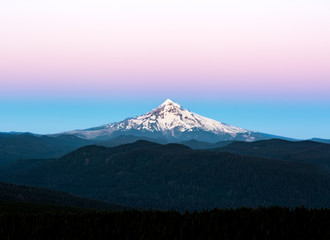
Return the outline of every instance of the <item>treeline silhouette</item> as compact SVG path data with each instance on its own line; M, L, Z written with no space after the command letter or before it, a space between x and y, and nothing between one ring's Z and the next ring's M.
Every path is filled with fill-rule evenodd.
M223 209L216 209L208 211L180 213L176 211L139 211L135 210L115 211L101 211L81 209L66 207L7 202L0 202L0 239L124 239L154 239L204 239L263 239L267 240L274 239L330 239L330 209L313 209L299 208L295 209L276 207L252 209L246 208L221 210Z

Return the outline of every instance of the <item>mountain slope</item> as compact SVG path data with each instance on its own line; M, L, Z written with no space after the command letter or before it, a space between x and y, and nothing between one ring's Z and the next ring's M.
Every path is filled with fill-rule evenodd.
M214 142L228 140L233 140L252 141L260 139L267 139L272 138L265 134L254 132L244 129L226 124L209 118L204 117L183 108L178 104L168 99L158 107L147 113L137 117L127 119L123 121L104 125L99 127L82 130L67 132L64 134L71 134L88 139L103 139L112 138L121 135L130 135L154 138L163 138L169 141L184 141L194 139L201 141Z
M60 158L33 162L30 166L28 162L23 169L21 164L14 164L2 168L0 174L1 181L45 187L72 193L77 195L129 206L142 208L190 210L220 207L254 207L276 205L285 206L330 207L330 174L322 168L309 164L276 160L258 157L251 157L222 152L193 150L186 146L178 144L162 145L145 141L139 141L134 143L111 148L96 146L86 146Z
M0 182L0 201L13 202L37 203L42 204L47 204L68 206L82 208L101 209L105 209L120 210L125 209L124 207L117 205L79 197L63 192L40 188L4 183Z
M7 164L20 159L34 159L53 158L57 158L75 150L80 147L88 145L95 144L102 146L111 147L117 146L123 144L132 143L138 140L144 140L161 143L167 143L167 141L162 139L158 139L128 135L123 135L107 140L102 141L83 139L73 135L58 135L54 136L38 135L30 133L0 133L0 166Z
M54 158L59 157L80 147L94 143L94 142L89 140L80 138L73 135L63 135L50 137L50 136L41 135L37 135L29 133L0 133L0 165L8 164L13 161L18 159L39 158Z
M125 144L133 143L139 140L142 140L163 144L169 143L164 139L159 139L144 137L141 136L141 137L130 135L120 135L120 136L112 138L108 140L99 141L95 141L95 144L101 146L109 147L113 147Z
M330 144L330 139L325 139L317 138L313 138L309 140L311 141L320 142Z
M193 140L179 142L179 144L182 144L187 146L193 149L214 149L224 147L230 144L235 141L220 141L215 143L203 142L192 139Z
M311 141L289 141L278 139L272 139L270 140L265 140L253 142L234 142L224 147L215 149L215 150L223 152L227 152L244 155L253 156L263 157L282 160L309 163L322 166L330 170L330 144L323 143Z

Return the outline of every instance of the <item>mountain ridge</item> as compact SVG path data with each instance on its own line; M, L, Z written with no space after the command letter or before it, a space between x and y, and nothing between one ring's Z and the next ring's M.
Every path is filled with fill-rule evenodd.
M330 144L310 140L298 141L289 141L281 139L271 139L269 140L264 140L252 142L247 142L237 141L229 144L220 148L216 148L212 150L223 152L228 152L236 154L240 154L245 156L249 156L262 157L281 160L300 162L304 163L308 163L321 166L330 171Z
M8 183L0 182L0 203L7 202L35 203L36 204L46 204L60 206L67 206L79 208L93 209L116 210L122 210L129 209L120 205L103 202L92 199L85 198L77 196L64 192L43 188L34 187L25 185L20 185Z
M247 156L226 152L217 152L213 150L193 150L186 146L178 144L168 144L164 145L141 140L133 143L110 148L94 145L82 147L60 158L35 161L29 161L0 168L0 181L46 188L67 192L75 195L132 207L157 209L198 210L220 207L228 208L269 206L274 205L294 207L303 205L307 207L329 207L330 191L330 174L323 164L299 161L281 160L255 156Z
M128 118L122 121L113 123L106 124L96 127L80 130L76 130L63 133L66 134L71 134L86 139L108 139L123 135L132 135L140 137L163 138L171 142L187 141L188 140L195 139L200 141L213 142L230 140L253 141L275 137L272 135L256 132L227 124L222 122L205 117L185 109L180 105L167 98L162 104L148 112L139 116Z

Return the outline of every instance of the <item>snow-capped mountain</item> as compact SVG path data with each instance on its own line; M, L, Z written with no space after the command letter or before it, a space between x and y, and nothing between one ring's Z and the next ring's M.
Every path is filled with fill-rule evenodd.
M65 133L88 139L107 139L122 135L130 135L165 139L169 141L180 141L194 139L205 141L214 142L224 140L234 140L253 141L267 138L264 134L258 133L241 128L233 126L208 118L201 116L183 108L183 107L169 99L168 99L158 107L143 115L127 119L120 122L112 123L93 128L82 130L77 130Z

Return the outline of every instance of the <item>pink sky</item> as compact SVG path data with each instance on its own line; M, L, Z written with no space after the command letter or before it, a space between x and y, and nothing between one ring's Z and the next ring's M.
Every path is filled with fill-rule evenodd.
M165 93L176 88L177 93L187 94L195 92L216 96L219 91L229 95L253 94L281 96L280 94L297 96L302 98L311 96L329 98L330 92L330 2L325 0L303 1L293 0L289 2L282 0L263 1L259 0L245 1L241 0L225 1L164 1L132 0L114 1L70 0L46 1L36 0L26 1L12 0L0 4L1 39L0 48L0 95L41 94L102 94L112 93L117 95L136 92L156 92Z

